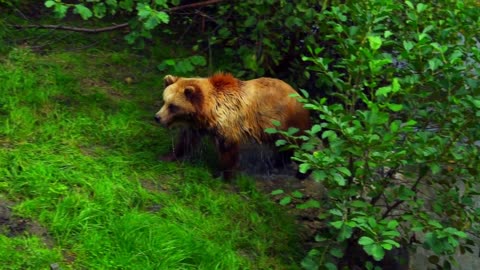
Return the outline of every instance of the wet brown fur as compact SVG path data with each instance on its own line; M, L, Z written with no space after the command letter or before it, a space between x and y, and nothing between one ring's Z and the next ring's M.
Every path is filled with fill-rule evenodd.
M240 89L239 84L239 80L235 78L232 74L228 73L217 73L212 76L208 78L209 81L215 89L216 90L220 92L234 91L238 91Z
M296 127L302 130L310 128L309 112L291 95L297 93L293 88L281 80L270 78L260 78L242 82L230 74L218 73L208 78L181 78L169 75L165 77L164 105L156 115L160 122L168 126L180 119L189 119L187 124L192 128L205 131L214 137L221 156L222 170L228 171L234 168L238 160L238 154L239 144L252 139L259 143L272 143L276 138L264 133L265 128L274 127L271 120L278 120L281 124L279 129L285 130L291 127ZM177 159L184 154L182 150L174 150L173 155L166 159ZM185 142L180 141L175 148L180 149L185 149ZM169 109L172 103L179 109L173 112Z

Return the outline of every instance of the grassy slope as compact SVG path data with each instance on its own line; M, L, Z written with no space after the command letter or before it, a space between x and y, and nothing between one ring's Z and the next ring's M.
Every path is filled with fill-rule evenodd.
M0 259L3 269L48 269L50 263L59 262L63 269L278 269L297 268L292 261L298 260L298 240L296 229L291 218L282 213L281 209L255 190L246 178L243 192L232 192L230 186L212 178L208 170L186 164L162 163L156 158L172 144L170 135L151 121L160 97L161 76L147 66L141 59L125 53L96 51L61 53L38 56L26 49L16 48L0 60L0 200L12 202L15 216L40 224L49 232L44 236L33 233L25 233L10 237L0 233ZM126 76L134 77L134 84L123 83Z

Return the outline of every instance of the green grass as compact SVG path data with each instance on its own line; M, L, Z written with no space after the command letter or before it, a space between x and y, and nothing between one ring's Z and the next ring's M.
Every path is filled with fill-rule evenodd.
M296 262L301 258L297 228L293 221L280 207L256 190L250 179L240 178L241 192L232 191L232 185L212 178L209 169L188 163L161 163L157 158L169 149L172 142L171 133L155 125L151 120L158 107L161 96L162 77L143 59L124 52L104 52L100 51L52 53L40 56L26 49L16 48L0 58L0 200L12 202L14 217L41 224L49 233L44 236L27 231L10 237L0 233L0 269L49 269L50 263L59 263L62 269L298 269ZM133 78L134 84L124 83L127 76Z

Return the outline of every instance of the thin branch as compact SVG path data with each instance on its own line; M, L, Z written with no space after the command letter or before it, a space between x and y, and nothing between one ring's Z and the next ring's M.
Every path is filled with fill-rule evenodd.
M397 200L396 202L386 209L385 213L382 215L382 219L386 218L390 212L400 205L405 201L403 200ZM416 181L413 185L411 189L412 191L417 192L417 188L420 182L426 174L427 173L420 173Z
M61 30L77 32L92 33L98 33L112 31L119 29L128 27L130 23L121 23L113 26L98 28L89 28L77 27L57 25L14 25L12 26L18 29L31 28L48 29ZM196 3L173 7L165 10L165 12L170 12L180 10L205 6L221 2L224 0L209 0L205 1Z
M115 25L107 27L99 28L90 28L76 27L57 25L13 25L14 27L18 29L25 28L31 28L50 29L61 30L77 32L92 33L98 33L102 32L113 31L122 28L128 27L130 25L127 23L123 23L121 24Z
M381 198L382 195L384 195L384 191L386 187L386 185L390 182L386 181L389 179L393 179L393 177L398 170L399 168L399 166L398 165L393 168L390 168L386 174L382 172L382 179L383 179L381 187L382 191L380 194L372 198L370 202L371 205L375 205L377 201Z
M170 8L167 10L166 10L167 12L171 11L175 11L185 9L199 7L213 4L218 3L224 1L222 0L209 0L205 1L196 3L188 4L180 6Z

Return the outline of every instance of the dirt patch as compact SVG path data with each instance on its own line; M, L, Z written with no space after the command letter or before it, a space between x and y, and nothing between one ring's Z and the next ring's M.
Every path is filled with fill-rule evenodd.
M54 245L54 241L45 228L38 223L34 221L25 218L17 217L12 213L12 209L13 203L5 200L0 199L0 234L6 235L8 237L15 237L24 234L35 235L41 238L48 248L52 248Z
M141 186L145 189L151 192L160 193L166 193L170 192L171 188L169 185L165 184L161 181L157 181L150 179L141 179L140 182ZM146 205L145 208L146 211L154 213L160 212L163 208L161 204L152 202Z

